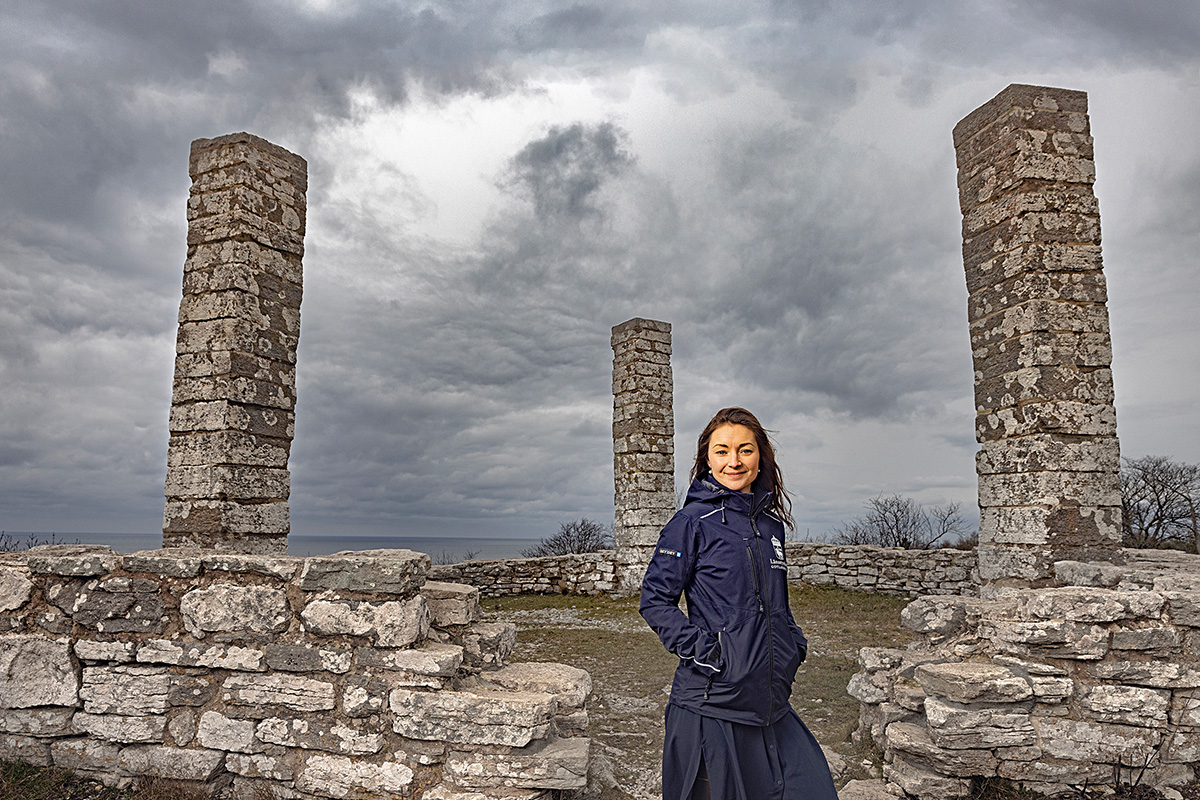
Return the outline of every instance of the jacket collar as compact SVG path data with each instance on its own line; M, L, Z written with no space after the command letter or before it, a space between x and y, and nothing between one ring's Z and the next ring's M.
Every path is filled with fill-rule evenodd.
M695 478L689 489L685 503L696 502L721 503L730 509L742 511L746 513L757 513L768 507L774 492L766 487L762 476L757 477L751 487L751 493L734 492L721 484L707 472Z

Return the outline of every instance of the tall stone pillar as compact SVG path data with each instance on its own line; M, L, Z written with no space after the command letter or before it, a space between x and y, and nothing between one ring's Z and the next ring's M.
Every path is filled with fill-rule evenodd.
M964 241L963 252L975 377L977 464L980 509L979 570L986 597L1014 588L1050 585L1055 560L1116 561L1119 557L1121 521L1118 444L1111 369L1111 347L1102 264L1099 210L1092 188L1095 174L1085 92L1013 84L962 120L954 129Z
M639 318L634 318L612 328L614 409L613 420L615 503L614 535L616 551L619 591L629 593L638 589L661 530L675 512L674 466L671 352L671 327L669 323Z
M189 169L193 181L188 206L188 253L184 268L171 413L163 536L164 548L189 546L254 553L286 553L289 486L288 458L294 430L295 372L302 290L302 261L306 211L307 165L303 158L253 135L240 133L192 142Z

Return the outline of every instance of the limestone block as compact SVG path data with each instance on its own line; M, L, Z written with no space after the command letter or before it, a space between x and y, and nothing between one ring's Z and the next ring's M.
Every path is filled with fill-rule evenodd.
M1183 688L1188 689L1200 687L1200 663L1177 661L1110 661L1095 664L1090 667L1089 671L1092 676L1101 680L1155 688Z
M1143 687L1102 685L1090 687L1080 698L1080 706L1086 718L1103 722L1114 722L1149 727L1154 727L1166 723L1171 699L1171 691Z
M979 474L979 502L982 507L1043 505L1054 507L1064 504L1092 507L1116 507L1120 505L1120 491L1117 473L1101 472L1089 473L1050 471L1022 474Z
M309 716L301 718L286 719L277 717L266 718L257 724L256 735L261 741L282 746L321 750L350 755L366 755L379 752L384 746L385 740L382 734L363 731L344 724L333 718Z
M296 398L295 388L282 386L271 382L230 375L196 378L177 377L173 383L172 404L185 404L191 402L228 400L235 403L262 406L290 411L294 409Z
M901 623L915 632L930 637L935 641L940 641L967 629L970 620L978 618L981 603L977 599L965 597L943 596L923 596L915 599L901 611Z
M884 778L901 788L907 795L934 800L945 800L969 796L971 785L971 780L944 776L897 755L892 763L884 766Z
M876 779L858 779L847 782L838 793L839 800L894 800L894 796L887 791L884 781Z
M38 635L0 635L0 707L17 709L41 706L76 706L78 702L79 681L72 666L69 639L51 640Z
M1019 706L985 706L971 707L929 696L924 703L928 727L933 741L940 747L951 749L973 749L1033 745L1037 740L1030 714Z
M1016 602L1016 612L1019 618L1035 620L1063 620L1088 623L1105 623L1128 619L1160 619L1165 601L1161 595L1151 592L1123 592L1110 589L1086 587L1049 587L1040 589L1014 592L1009 597Z
M251 632L256 633L279 632L287 628L291 620L291 613L285 592L281 589L255 585L217 584L208 588L191 590L179 602L184 625L199 638L206 632Z
M1171 621L1178 625L1193 627L1200 627L1200 591L1167 591L1162 593L1169 605L1169 614Z
M923 713L926 694L919 684L912 680L901 676L897 676L893 685L892 697L895 703L906 710Z
M134 657L135 646L134 642L105 642L85 640L77 640L74 646L74 652L79 659L84 662L109 662L124 663L132 661Z
M118 666L85 666L82 672L82 685L78 693L86 712L94 714L118 714L130 716L165 713L169 707L172 677L165 668L122 665Z
M300 585L305 591L344 590L406 595L420 588L431 562L427 555L409 550L397 549L384 551L343 552L329 556L306 558L300 578ZM379 555L366 555L371 552Z
M973 348L973 359L977 380L989 380L1008 373L1033 367L1050 366L1066 366L1080 368L1099 368L1111 366L1112 357L1110 336L1106 333L1035 332L1022 334L1010 339Z
M0 761L8 762L17 761L36 766L50 766L52 762L50 743L45 740L36 737L5 734L0 734Z
M201 566L201 550L192 548L172 548L136 552L123 556L123 568L129 572L136 573L143 572L165 577L191 578L200 574Z
M614 454L614 471L623 474L640 473L638 472L673 474L673 454L661 452Z
M262 671L266 669L264 665L264 651L255 648L230 645L208 645L201 643L178 642L167 640L145 640L137 651L137 662L144 663L250 671Z
M1052 563L1057 559L1052 551L1044 547L1028 547L998 546L990 542L987 530L981 530L980 543L976 550L978 561L978 570L981 580L988 582L1008 580L1015 581L1024 588L1033 582L1046 580L1052 572Z
M464 650L464 662L471 666L501 666L515 647L517 633L515 625L511 623L476 623L461 637Z
M445 762L445 772L456 784L468 788L514 787L564 790L581 789L587 784L590 740L583 738L536 742L526 747L503 754L452 751Z
M10 612L20 608L29 600L33 590L33 584L22 570L14 568L0 567L0 612Z
M166 717L161 715L137 716L125 716L114 714L97 715L78 711L73 718L73 725L80 731L106 741L127 743L150 742L162 742L167 722Z
M1156 626L1113 630L1110 647L1114 650L1127 650L1144 651L1164 655L1175 653L1182 648L1184 642L1179 629L1172 627Z
M1070 698L1075 693L1075 683L1071 678L1041 675L1030 675L1028 679L1033 691L1033 695L1041 703L1060 703Z
M225 768L229 771L247 778L281 781L292 781L295 776L291 758L286 750L276 747L270 747L268 752L254 753L229 753L225 759Z
M299 711L313 711L330 710L335 707L335 689L332 683L294 675L264 675L235 673L224 680L222 697L226 703L250 708L263 717L272 716L272 711L261 706L282 706Z
M139 578L113 577L108 579L51 584L47 590L47 600L71 616L74 622L104 633L136 632L141 633L161 631L165 625L165 609L158 582Z
M394 713L393 730L405 737L426 740L440 740L461 744L496 744L520 748L533 740L545 737L556 709L556 704L551 694L534 692L480 691L472 693L446 691L438 692L416 692L404 689L394 689L389 696L389 708Z
M182 711L170 719L167 724L167 731L173 744L184 748L193 741L195 737L197 724L195 716L191 711Z
M301 770L294 781L297 789L321 796L337 798L356 797L374 797L405 793L406 789L412 782L414 773L409 767L394 761L375 763L334 755L314 754L305 758Z
M251 434L233 430L222 430L211 432L200 431L173 435L169 441L168 458L168 469L218 464L287 469L291 440Z
M331 648L319 648L307 645L273 644L266 647L266 662L273 669L290 672L308 672L325 671L343 675L350 670L353 652L349 649Z
M222 571L233 573L247 573L258 574L287 581L293 579L303 564L303 559L284 555L270 555L229 552L209 553L204 554L202 562L205 570L209 572Z
M432 625L442 627L469 624L479 619L481 612L479 599L480 595L477 588L466 584L426 581L421 588L421 593L426 599L430 612Z
M29 709L7 709L0 716L0 733L28 736L48 737L69 735L75 732L71 722L75 711L70 708L31 708Z
M1025 700L1033 696L1033 691L1029 682L1009 669L999 665L979 662L964 662L960 663L930 663L917 666L914 674L917 681L928 695L933 695L960 703L1010 703Z
M1108 650L1108 631L1101 626L1055 620L1024 622L1001 620L984 620L980 627L981 636L991 640L1000 652L1017 655L1029 655L1086 660L1099 660Z
M294 413L272 408L239 405L226 400L219 400L172 407L169 419L169 428L176 439L202 432L222 433L227 432L236 432L255 437L268 437L273 441L290 443L294 433ZM168 453L168 463L170 467L172 455Z
M357 662L359 666L376 668L393 672L441 678L451 678L463 662L464 650L463 646L427 641L420 646L409 649L389 650L378 650L360 647L357 651Z
M882 679L876 679L872 674L864 672L854 673L847 684L847 693L862 703L870 705L882 703L888 699L887 690Z
M990 315L1004 308L1012 307L1033 299L1040 299L1079 303L1106 303L1108 299L1104 274L1099 268L1086 271L1042 271L1018 273L996 283L984 283L973 290L968 300L968 320L974 321Z
M1017 761L1002 761L997 772L1000 776L1011 780L1029 783L1080 785L1084 783L1104 784L1111 781L1113 776L1112 765L1066 759L1050 758L1043 755L1036 759Z
M72 771L112 773L117 772L120 748L115 745L88 738L54 740L49 746L54 766Z
M127 747L121 750L118 759L118 769L133 775L145 775L189 781L208 781L223 767L225 755L222 751L190 749L151 745Z
M482 673L480 677L485 683L513 691L528 691L552 694L560 710L583 708L592 690L592 682L588 671L562 664L542 662L538 663L514 663L497 670Z
M300 614L307 631L320 635L347 635L368 637L379 647L406 647L425 638L429 629L429 612L424 596L417 595L404 602L390 601L377 604L365 602L316 600L308 604Z
M174 467L168 471L165 489L167 496L179 498L217 498L233 500L287 499L290 492L290 476L288 470L254 466L199 465Z
M238 288L255 293L266 274L277 277L294 287L293 292L299 292L302 281L302 261L293 256L248 240L225 240L217 242L199 244L191 249L185 264L184 291L188 293L233 288Z
M951 750L935 745L926 726L905 722L893 722L886 727L886 738L888 749L912 756L917 761L923 761L933 766L939 773L961 777L987 777L995 774L999 763L989 749L967 749Z
M346 716L356 718L380 713L386 706L388 692L393 688L392 681L372 676L352 674L347 676L343 681L342 710ZM423 685L416 681L407 681L396 684L405 688ZM434 677L431 688L441 688L442 682Z
M283 502L244 504L231 501L194 499L190 500L169 500L165 503L164 516L164 538L187 542L187 534L200 535L200 539L217 535L227 538L238 535L268 536L272 534L286 536L290 528L288 504Z
M1186 763L1191 764L1200 763L1200 737L1195 730L1178 730L1168 734L1168 739L1163 748L1163 761L1169 763Z
M1136 764L1148 763L1163 735L1159 730L1130 726L1054 718L1039 718L1035 722L1039 736L1039 743L1045 753L1051 757L1084 763L1097 762Z
M262 750L262 744L255 736L255 723L251 720L231 719L216 711L208 710L201 715L195 738L201 746L210 749L246 753L254 753Z
M970 322L971 343L973 348L991 345L1025 334L1039 332L1066 332L1085 333L1108 332L1109 326L1106 305L1100 303L1088 304L1063 302L1044 298L1035 298L999 310L988 316Z
M47 574L71 577L89 577L111 573L121 564L121 558L107 545L40 545L30 548L26 553L25 559L30 572L34 574Z

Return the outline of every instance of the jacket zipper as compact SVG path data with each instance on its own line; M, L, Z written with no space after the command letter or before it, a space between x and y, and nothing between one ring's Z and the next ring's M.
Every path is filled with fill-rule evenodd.
M768 608L766 616L767 620L768 650L768 712L766 723L770 725L773 714L773 695L774 673L773 639L771 619L772 615L769 610L770 597L766 597ZM755 513L752 508L750 519L750 523L756 539L761 563L762 536L755 522ZM763 593L767 594L768 588L764 570ZM764 597L760 595L759 600L761 612ZM758 588L758 582L756 576L755 581L757 594Z
M746 550L750 565L756 599L758 603L758 610L761 614L764 610L763 600L761 595L757 569L755 565L755 560L751 546L747 543Z

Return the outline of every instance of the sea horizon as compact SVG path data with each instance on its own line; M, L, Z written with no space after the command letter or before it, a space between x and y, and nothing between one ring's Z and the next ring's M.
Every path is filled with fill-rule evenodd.
M521 550L535 545L541 538L481 537L425 537L304 534L289 534L288 539L288 554L301 557L327 555L338 552L379 549L406 549L426 553L434 563L454 563L471 558L479 560L521 557ZM23 548L31 541L40 544L107 544L117 553L124 554L161 548L162 533L148 533L17 531L0 531L2 535L10 537L14 545Z

